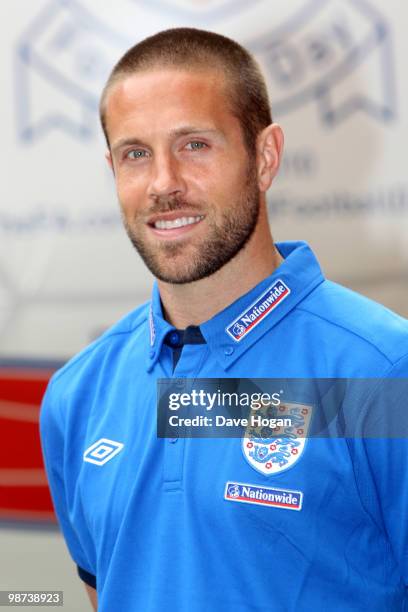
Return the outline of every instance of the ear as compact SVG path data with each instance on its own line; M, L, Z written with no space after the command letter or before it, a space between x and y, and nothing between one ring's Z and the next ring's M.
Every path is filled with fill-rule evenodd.
M107 160L108 164L112 170L112 171L114 175L114 167L111 152L109 148L108 148L105 153L105 159Z
M268 126L258 135L257 142L257 159L258 185L261 192L266 192L269 188L273 180L279 169L281 159L283 151L284 139L283 131L278 124L273 123Z

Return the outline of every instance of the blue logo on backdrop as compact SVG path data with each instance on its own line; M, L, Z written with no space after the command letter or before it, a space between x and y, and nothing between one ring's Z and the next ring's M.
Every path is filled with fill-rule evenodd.
M231 16L232 12L235 16L241 9L252 7L262 0L149 0L149 6L159 9L161 14L166 13L172 18L176 17L190 20L198 17L202 23L210 23ZM132 0L135 4L140 3L140 0Z
M226 332L236 341L238 342L259 323L290 294L290 290L283 281L277 280L262 294L226 328Z
M249 7L253 8L261 0L210 0L198 3L192 0L137 0L117 2L113 7L107 7L107 15L102 18L98 0L52 0L35 18L19 40L16 51L16 107L20 138L26 142L36 141L52 130L60 130L81 141L88 140L96 134L98 127L98 103L102 88L114 64L123 52L140 39L154 31L142 31L140 25L146 22L145 16L150 17L150 21L157 22L156 30L168 28L165 16L191 22L195 20L199 26L229 17L233 8L234 14ZM131 22L132 27L125 31Z
M181 24L206 27L214 23L221 25L223 20L241 11L246 20L249 15L259 22L259 34L252 40L239 39L253 51L265 69L272 87L274 112L281 116L312 101L317 103L322 120L329 125L336 125L358 109L383 122L394 117L396 107L390 30L384 17L366 0L293 0L289 3L279 2L279 11L271 11L270 19L274 24L273 29L265 29L265 11L271 9L268 2L243 0L133 0L108 8L109 16L102 17L96 0L52 0L36 17L21 37L16 49L16 106L19 134L23 141L32 142L54 129L61 130L82 141L95 136L98 124L97 113L100 92L115 61L131 45L152 31L142 31L140 25L155 20L158 30L167 27L166 17L178 18Z
M268 73L273 93L272 105L274 113L281 116L313 101L317 104L321 119L329 126L336 125L357 111L363 111L374 119L384 122L394 118L396 106L391 34L386 20L373 5L365 0L304 0L302 6L292 17L248 44Z
M16 106L20 138L27 142L35 141L51 130L61 130L80 140L87 140L96 133L99 94L113 64L113 58L117 57L126 47L126 39L105 29L91 14L81 11L81 4L67 0L53 0L36 17L22 36L17 47L16 78L17 101Z

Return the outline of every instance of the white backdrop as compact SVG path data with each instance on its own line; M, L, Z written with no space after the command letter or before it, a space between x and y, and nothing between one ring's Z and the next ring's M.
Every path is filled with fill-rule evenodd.
M148 297L152 280L127 240L121 227L112 178L104 162L104 145L96 114L99 93L110 69L125 49L147 35L164 28L188 25L217 31L237 39L256 54L268 79L274 116L286 133L286 153L282 171L269 194L270 217L275 239L306 239L313 245L328 276L364 292L407 315L408 213L408 181L405 170L408 129L408 78L406 73L408 6L400 0L240 0L12 0L0 2L1 56L2 179L0 185L0 358L66 358L86 344L103 329Z

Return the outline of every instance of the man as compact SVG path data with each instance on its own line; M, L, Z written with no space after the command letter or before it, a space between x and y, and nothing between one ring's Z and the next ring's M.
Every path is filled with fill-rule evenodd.
M407 462L406 441L312 439L299 449L287 444L279 459L273 445L256 456L238 439L156 438L156 381L160 378L187 378L320 378L403 377L408 371L408 322L380 306L326 280L306 243L273 243L268 223L265 195L278 170L283 148L282 130L271 119L265 84L253 58L235 42L214 33L185 28L160 32L130 49L114 68L101 98L101 118L108 145L107 159L114 174L125 227L132 242L156 278L151 302L136 309L53 376L44 401L41 418L43 450L57 515L68 546L96 606L96 587L100 611L186 612L324 610L403 610L408 600ZM276 501L258 504L265 496Z

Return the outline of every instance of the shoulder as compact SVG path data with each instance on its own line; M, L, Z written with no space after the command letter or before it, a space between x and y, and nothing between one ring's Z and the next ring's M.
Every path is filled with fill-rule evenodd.
M66 394L80 383L86 382L99 371L109 369L109 364L118 364L127 352L130 343L136 353L145 346L144 342L147 331L147 323L149 315L149 308L150 302L146 302L126 315L106 331L97 339L73 357L52 376L49 388L60 389Z
M298 311L302 312L318 322L334 340L337 337L347 338L350 346L368 352L377 352L392 366L401 359L408 355L408 320L380 304L336 283L326 280L317 287L298 307Z

